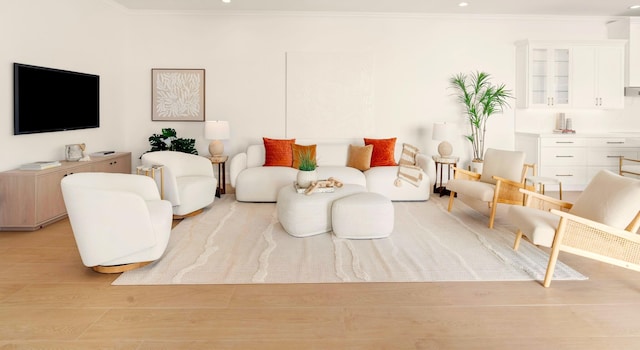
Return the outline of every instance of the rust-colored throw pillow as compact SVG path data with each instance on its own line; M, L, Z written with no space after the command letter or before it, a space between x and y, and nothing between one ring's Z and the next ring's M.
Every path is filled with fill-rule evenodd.
M300 158L301 154L309 153L314 162L316 158L316 145L299 145L294 143L291 147L292 147L292 154L293 160L292 167L299 170L300 162Z
M347 166L355 168L359 170L364 171L370 169L371 158L374 147L373 145L361 146L349 145L348 153Z
M374 139L364 138L365 145L373 145L373 149L370 167L383 166L393 166L397 165L394 154L395 148L396 138L382 139Z
M264 166L282 166L291 167L293 162L292 150L292 146L295 142L295 139L272 139L264 137L263 136L263 140L265 148L265 162Z

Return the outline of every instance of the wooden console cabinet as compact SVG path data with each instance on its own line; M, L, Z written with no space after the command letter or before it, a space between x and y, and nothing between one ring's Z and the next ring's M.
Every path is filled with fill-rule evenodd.
M117 152L112 155L101 157L92 157L92 161L74 162L61 161L62 165L58 167L41 170L13 170L0 172L0 230L36 230L46 225L66 217L66 210L62 196L60 182L62 178L70 174L82 172L98 172L131 173L131 152Z

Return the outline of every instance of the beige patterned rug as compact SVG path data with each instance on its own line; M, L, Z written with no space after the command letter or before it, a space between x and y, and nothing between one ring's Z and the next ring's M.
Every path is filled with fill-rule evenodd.
M389 238L373 240L350 240L337 238L330 233L304 238L296 238L287 234L278 222L275 203L242 203L235 201L234 195L225 195L202 214L186 219L173 229L166 253L160 260L143 268L124 273L114 281L114 285L197 284L305 283L470 281L543 280L549 254L524 241L517 252L512 250L514 236L513 229L505 226L503 220L497 220L494 230L487 228L487 218L457 199L452 213L446 211L447 197L439 198L435 196L427 202L395 202L395 229ZM583 280L587 278L559 261L555 271L554 280Z

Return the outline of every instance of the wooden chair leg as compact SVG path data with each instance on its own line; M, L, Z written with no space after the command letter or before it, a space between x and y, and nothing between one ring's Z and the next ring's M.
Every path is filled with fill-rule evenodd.
M449 195L450 195L448 206L448 211L450 212L452 208L455 195L455 192L451 191Z
M559 253L560 249L560 245L564 234L564 230L567 224L567 218L561 217L558 227L556 231L552 245L548 264L543 283L543 286L546 288L550 286L551 281Z
M489 222L488 226L489 228L493 228L494 224L494 221L496 213L497 203L496 203L491 206L491 208Z
M518 250L520 242L522 238L523 234L521 230L519 228L516 233L516 236L513 247L513 250Z

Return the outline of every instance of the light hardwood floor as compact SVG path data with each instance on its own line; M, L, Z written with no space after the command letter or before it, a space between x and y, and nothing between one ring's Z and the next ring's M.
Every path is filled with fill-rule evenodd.
M98 274L82 266L68 221L64 220L34 232L0 232L0 349L311 349L640 349L640 274L564 253L559 256L561 260L589 277L587 281L554 281L547 290L538 282L377 283L281 285L110 286L116 276Z

